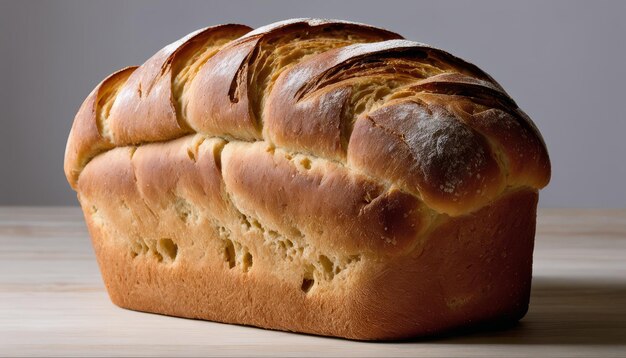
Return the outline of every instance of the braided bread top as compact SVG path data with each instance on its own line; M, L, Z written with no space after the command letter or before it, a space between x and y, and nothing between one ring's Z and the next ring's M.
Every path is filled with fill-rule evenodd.
M434 211L451 215L465 214L484 206L512 188L525 187L541 189L550 179L550 161L542 137L532 122L495 80L477 67L446 52L420 43L408 41L389 31L351 22L310 19L298 19L277 23L254 30L242 25L222 25L199 30L164 48L139 67L129 67L113 74L100 83L85 100L75 119L66 148L65 173L74 189L80 173L90 160L111 148L171 140L194 132L231 141L266 141L269 145L330 160L418 197Z

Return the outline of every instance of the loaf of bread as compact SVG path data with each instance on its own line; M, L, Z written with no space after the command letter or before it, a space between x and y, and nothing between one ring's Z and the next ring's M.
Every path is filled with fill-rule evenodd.
M113 302L121 307L154 313L364 340L396 339L434 334L469 325L519 320L528 308L538 191L550 181L550 161L539 131L496 81L480 69L442 50L403 39L396 33L356 23L299 18L252 30L244 25L222 25L199 30L162 49L142 65L117 71L99 84L84 101L73 123L65 154L65 172L80 201L106 287Z

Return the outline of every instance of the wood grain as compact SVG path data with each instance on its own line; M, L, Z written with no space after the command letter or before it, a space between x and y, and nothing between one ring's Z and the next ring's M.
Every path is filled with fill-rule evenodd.
M175 318L123 310L111 304L104 289L80 211L76 208L0 207L0 355L6 356L364 356L475 357L626 357L626 210L590 210L556 209L540 210L536 243L533 286L530 311L521 322L511 327L487 327L479 331L461 332L442 338L413 341L382 343L368 343L263 330L254 328Z

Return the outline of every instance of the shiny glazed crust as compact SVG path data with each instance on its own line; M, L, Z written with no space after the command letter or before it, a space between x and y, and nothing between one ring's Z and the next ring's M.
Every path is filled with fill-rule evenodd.
M164 48L140 67L127 68L108 77L87 97L74 122L66 150L65 172L82 205L103 276L112 300L121 307L173 315L358 339L392 339L431 334L480 322L521 319L527 309L531 275L537 191L549 182L550 164L545 145L534 124L491 77L471 64L430 46L400 39L398 34L360 24L324 20L296 19L253 30L241 25L223 25L200 30Z

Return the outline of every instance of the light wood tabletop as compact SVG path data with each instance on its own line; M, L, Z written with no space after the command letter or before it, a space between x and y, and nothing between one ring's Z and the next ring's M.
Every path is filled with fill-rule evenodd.
M256 328L169 317L120 309L110 302L104 288L81 214L78 208L0 207L0 356L333 356L514 357L626 357L626 210L541 210L538 219L532 295L530 309L526 317L515 326L458 334L442 338L386 343L369 343L265 330Z

